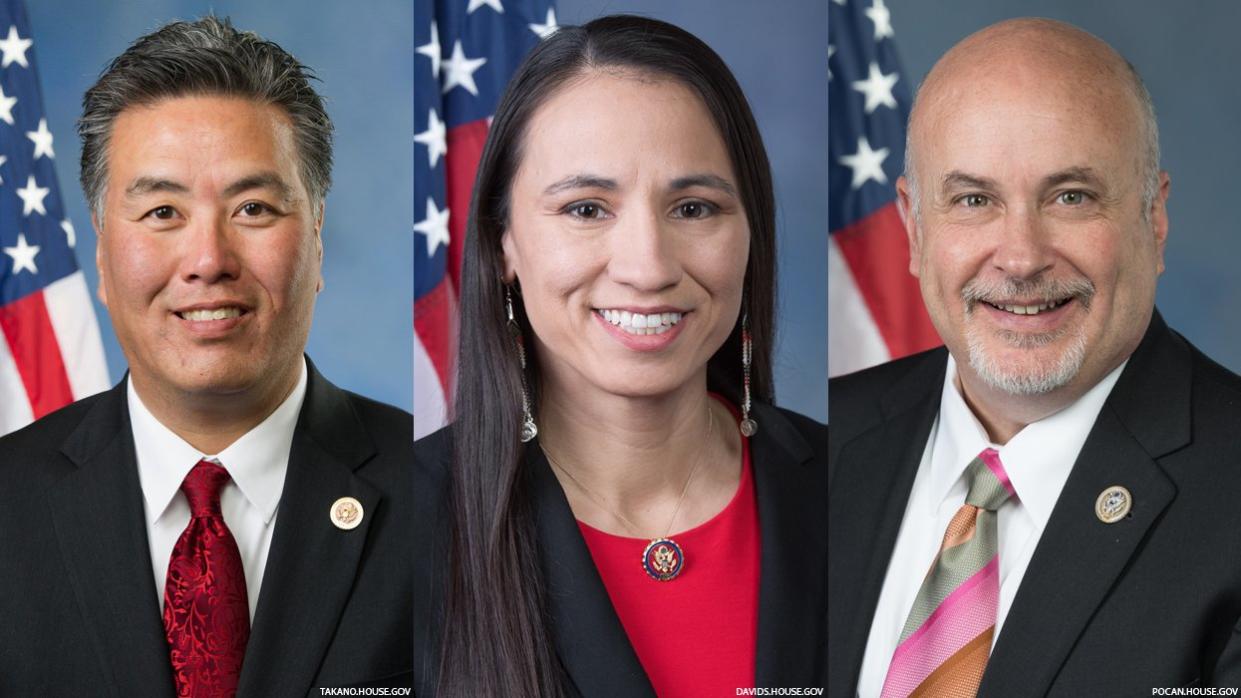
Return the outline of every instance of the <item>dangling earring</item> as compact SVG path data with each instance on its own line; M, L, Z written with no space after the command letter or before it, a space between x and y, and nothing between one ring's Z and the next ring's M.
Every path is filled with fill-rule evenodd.
M507 319L508 328L513 337L520 363L521 371L521 379L523 422L521 427L520 438L522 443L529 442L537 436L538 430L532 415L526 376L526 357L521 329L515 318L511 296L511 286L506 284L505 288Z
M748 313L743 313L741 334L742 344L742 358L744 386L744 391L742 409L742 419L740 423L740 432L747 437L753 436L757 432L758 424L750 417L751 401L751 374L752 342L748 326Z

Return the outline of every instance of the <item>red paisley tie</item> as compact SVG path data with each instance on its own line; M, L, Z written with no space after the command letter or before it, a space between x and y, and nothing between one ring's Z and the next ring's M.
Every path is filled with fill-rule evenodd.
M191 520L173 548L167 575L163 617L178 697L187 698L231 698L235 695L250 629L245 579L237 544L221 515L220 492L230 479L228 472L218 464L204 460L197 463L185 479L181 488L190 504Z

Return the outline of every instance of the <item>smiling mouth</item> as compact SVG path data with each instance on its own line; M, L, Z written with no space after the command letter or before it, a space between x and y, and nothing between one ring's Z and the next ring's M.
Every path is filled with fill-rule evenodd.
M223 308L205 309L197 309L175 312L176 315L184 320L196 322L225 320L239 317L247 312L239 307L221 307Z
M668 331L683 319L685 313L679 312L669 312L645 314L613 309L595 309L596 313L602 316L604 320L617 327L629 334L638 335L650 335L661 334Z
M1069 297L1032 305L993 303L985 300L981 301L990 307L1013 314L1020 315L1036 315L1048 311L1053 310L1071 301L1073 297Z

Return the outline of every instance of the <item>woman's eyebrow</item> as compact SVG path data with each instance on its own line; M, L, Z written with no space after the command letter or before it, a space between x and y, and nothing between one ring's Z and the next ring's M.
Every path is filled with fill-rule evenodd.
M566 190L582 188L598 188L610 190L615 190L618 186L615 180L591 174L575 174L564 178L548 186L544 191L544 195L552 195Z
M736 196L736 189L728 180L716 175L703 173L690 175L673 179L670 184L670 189L674 191L686 189L697 186L707 187L720 190L732 196Z

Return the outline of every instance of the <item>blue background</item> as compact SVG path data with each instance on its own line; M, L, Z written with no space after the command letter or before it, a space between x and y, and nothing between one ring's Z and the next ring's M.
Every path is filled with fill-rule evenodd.
M582 24L600 15L616 13L640 14L671 22L696 35L722 56L740 83L753 109L772 165L777 205L778 277L777 340L774 361L777 403L826 423L827 417L827 99L827 0L784 0L780 2L695 0L680 2L661 0L558 0L556 13L559 24Z
M49 125L55 137L55 163L67 213L78 233L77 255L93 293L96 287L95 240L87 207L77 182L80 146L74 127L84 91L95 81L106 63L140 36L171 20L196 18L209 12L230 17L238 28L253 31L277 43L314 70L322 81L316 85L336 126L334 184L328 196L324 229L326 287L321 292L307 351L321 371L340 386L409 409L412 405L412 147L413 3L409 0L372 1L361 6L332 0L307 0L299 3L250 1L130 0L124 3L87 2L82 0L27 0ZM121 376L126 366L104 308L95 300L112 380Z
M1152 0L1098 0L1088 3L1077 0L955 0L930 3L920 0L888 0L898 49L911 87L921 81L936 59L963 37L983 27L1006 18L1035 15L1068 21L1106 40L1137 68L1153 97L1160 128L1162 167L1170 173L1172 184L1168 205L1170 228L1165 258L1167 269L1159 281L1157 305L1170 325L1217 361L1241 372L1241 325L1236 308L1241 304L1241 274L1237 273L1241 252L1241 233L1236 212L1236 177L1241 158L1241 86L1235 74L1241 63L1241 44L1236 37L1241 21L1241 3L1171 3Z

